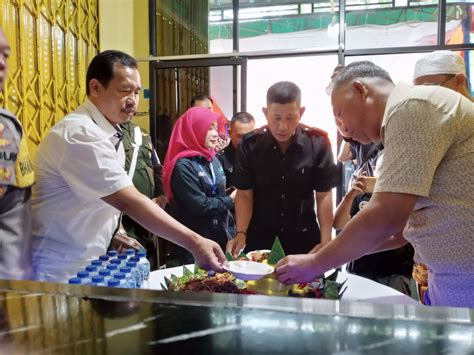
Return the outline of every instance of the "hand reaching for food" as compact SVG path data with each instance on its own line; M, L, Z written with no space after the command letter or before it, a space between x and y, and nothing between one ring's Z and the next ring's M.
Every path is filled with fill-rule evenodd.
M132 248L136 250L140 250L144 248L136 239L130 237L126 234L122 233L118 233L116 234L115 234L112 240L112 247L118 251L121 255L127 249Z
M275 269L275 272L279 281L285 284L294 284L299 283L310 282L314 280L319 274L314 264L314 254L303 254L299 255L290 255L279 261Z

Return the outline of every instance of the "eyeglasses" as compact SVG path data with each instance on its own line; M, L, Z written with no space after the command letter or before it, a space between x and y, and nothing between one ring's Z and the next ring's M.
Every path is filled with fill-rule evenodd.
M453 79L456 75L457 74L449 74L446 79L439 83L426 82L421 85L436 86L443 86L448 82Z

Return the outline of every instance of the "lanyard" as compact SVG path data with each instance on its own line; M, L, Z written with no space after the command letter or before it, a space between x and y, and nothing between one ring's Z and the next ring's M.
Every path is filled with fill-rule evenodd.
M216 196L217 188L216 179L212 163L211 161L210 164L209 162L212 179L212 180L204 170L200 164L199 167L201 171L202 171L209 181L211 185L211 190L213 198L214 197Z

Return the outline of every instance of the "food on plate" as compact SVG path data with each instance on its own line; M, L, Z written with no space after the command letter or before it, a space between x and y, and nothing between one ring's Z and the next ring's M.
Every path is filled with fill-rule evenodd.
M338 273L337 271L327 277L323 275L312 282L287 286L279 282L274 275L272 266L286 256L280 242L276 236L271 250L256 250L245 254L241 253L235 260L230 253L226 253L228 263L226 267L231 272L219 273L212 271L207 272L197 267L192 271L183 266L183 276L172 275L169 279L165 277L165 285L162 284L162 289L166 290L242 294L257 294L331 299L337 300L341 298L347 288L345 281L341 283L336 282Z
M278 237L276 237L272 246L272 250L265 249L261 250L257 250L251 251L246 254L247 259L253 261L264 263L268 263L270 265L276 265L279 261L285 257L285 253L280 242Z
M241 251L237 258L234 258L227 250L225 254L227 261L242 260L249 260L249 259L246 254Z
M192 272L183 266L183 276L180 277L173 275L169 278L165 278L165 285L162 284L162 289L173 291L182 291L222 293L245 294L255 294L285 296L331 299L337 300L341 298L348 286L344 287L346 281L339 283L334 281L337 276L337 271L333 274L325 278L321 278L309 283L297 284L288 286L282 284L271 274L259 280L246 282L238 279L229 273L218 273L210 272L197 268Z
M246 255L249 260L262 263L267 261L271 251L269 250L256 250L248 253Z
M169 279L165 277L165 285L162 284L162 289L176 291L212 292L215 293L240 293L243 288L241 283L237 282L234 276L229 273L223 273L207 272L202 269L196 267L193 273L183 265L183 276L180 277L173 275Z
M217 275L198 278L190 279L188 281L178 285L180 291L208 292L219 293L238 293L241 291L234 282L235 278L231 274L227 273L215 274Z
M308 283L302 283L290 289L288 293L289 296L300 297L310 297L328 299L336 300L341 299L344 293L347 289L347 285L345 288L344 286L347 280L341 283L336 282L329 279L330 278L323 278L317 279L312 282ZM337 270L335 273L337 274Z

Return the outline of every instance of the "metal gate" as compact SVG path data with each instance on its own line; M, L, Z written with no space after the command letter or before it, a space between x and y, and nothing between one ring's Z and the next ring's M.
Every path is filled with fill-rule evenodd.
M245 111L246 107L247 72L247 58L234 56L228 57L204 55L202 56L193 56L180 58L176 57L165 57L150 63L150 131L153 143L162 159L165 155L172 126L177 118L189 108L189 101L194 94L209 94L210 80L210 67L231 67L233 72L231 89L232 107L233 114L240 110Z
M0 98L0 104L14 113L22 123L27 136L30 152L34 155L37 146L48 130L66 114L76 108L85 99L85 80L87 65L99 50L98 31L98 0L69 0L65 1L53 0L5 0L0 2L0 23L12 48L12 53L9 60L9 73L3 94Z

